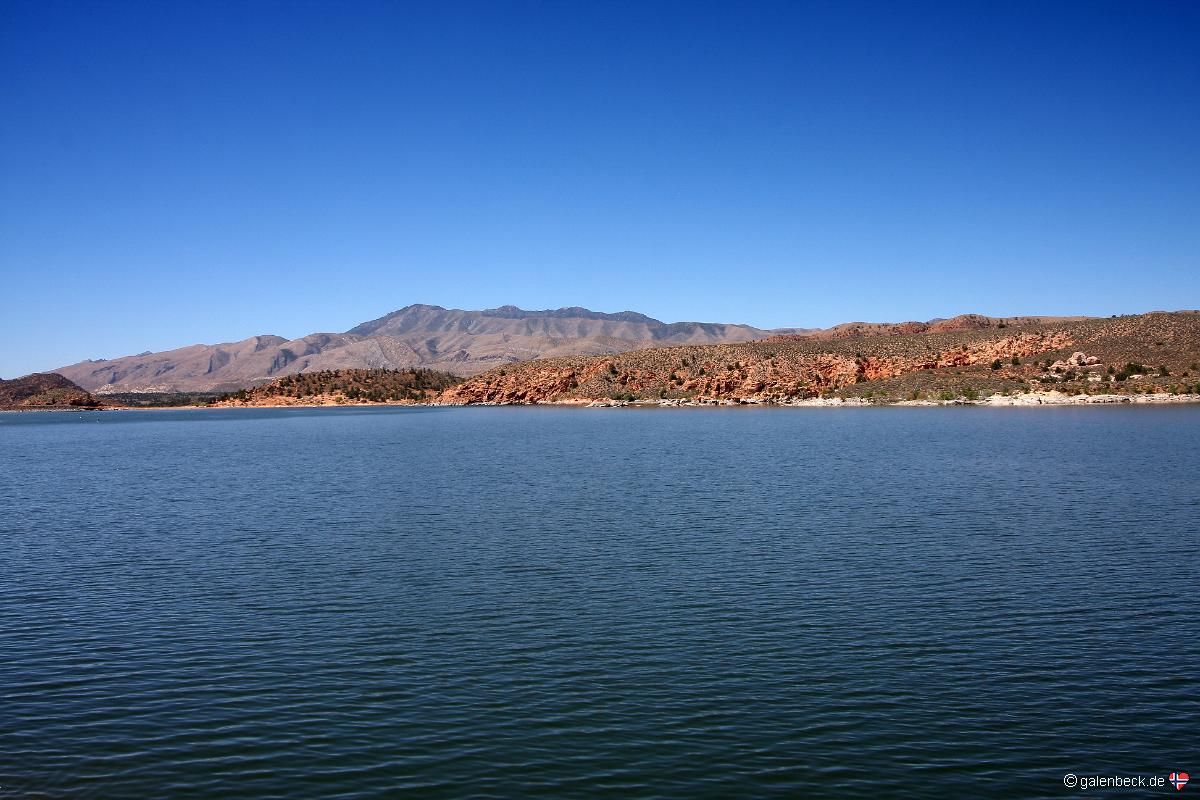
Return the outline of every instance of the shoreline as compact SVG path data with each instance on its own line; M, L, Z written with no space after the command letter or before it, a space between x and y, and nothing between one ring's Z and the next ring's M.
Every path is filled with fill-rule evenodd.
M1043 407L1137 405L1172 405L1200 403L1200 394L1086 394L1070 395L1055 391L992 396L974 400L959 398L947 400L890 400L858 397L812 398L779 400L756 397L725 399L702 398L643 400L603 400L573 399L525 402L442 403L438 402L352 402L292 403L240 405L120 406L46 408L0 408L0 413L57 413L242 409L401 408L527 407L540 406L586 408L696 408L735 407L810 408L923 407Z
M1171 405L1200 403L1200 394L1089 394L1070 395L1055 391L1022 393L1015 395L996 395L974 400L959 398L947 400L889 400L853 397L815 398L778 400L755 397L732 399L697 398L691 399L627 400L601 400L573 399L511 403L421 403L357 402L335 403L328 402L307 404L297 403L238 405L193 405L144 407L126 406L113 406L90 409L72 408L16 408L0 409L0 413L110 411L170 411L175 410L365 408L432 408L545 406L587 408L701 408L724 407L825 408L904 407L1037 407L1137 405Z
M576 400L516 403L428 404L435 405L492 406L551 405L602 408L634 407L679 408L756 406L788 408L931 407L962 406L1005 407L1063 406L1082 405L1135 405L1200 403L1200 394L1179 394L1159 393L1136 395L1107 394L1103 395L1071 395L1053 391L1024 393L1016 395L997 395L975 400L960 398L945 400L888 400L853 397L817 398L774 400L753 397L737 399L686 399L622 401L612 400Z

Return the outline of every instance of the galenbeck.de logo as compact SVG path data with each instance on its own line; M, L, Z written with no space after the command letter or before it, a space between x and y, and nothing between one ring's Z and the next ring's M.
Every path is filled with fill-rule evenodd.
M1176 790L1182 790L1189 780L1190 776L1187 772L1172 772L1169 776L1169 780Z

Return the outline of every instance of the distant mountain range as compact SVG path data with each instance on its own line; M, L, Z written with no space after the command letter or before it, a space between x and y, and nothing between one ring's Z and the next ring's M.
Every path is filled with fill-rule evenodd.
M747 325L698 322L666 323L636 312L603 313L577 307L532 312L512 306L472 311L417 304L403 308L340 333L314 333L292 341L268 334L228 343L194 345L163 352L149 352L112 359L89 360L53 370L86 390L98 394L168 392L228 392L262 385L284 375L342 369L434 369L467 378L505 364L565 356L600 356L675 345L711 345L756 341L777 336L825 340L999 328L1080 319L1057 317L990 317L971 314L925 322L875 323L852 322L825 329L762 329Z
M614 354L642 348L689 344L714 344L757 340L780 334L803 335L804 329L765 330L746 325L694 322L665 323L637 312L603 313L577 307L533 312L509 306L475 312L430 305L411 305L341 333L315 333L292 341L273 335L256 336L236 342L208 345L200 344L162 352L87 361L53 370L94 393L231 391L263 384L282 375L333 369L424 367L467 377L507 363L557 356Z

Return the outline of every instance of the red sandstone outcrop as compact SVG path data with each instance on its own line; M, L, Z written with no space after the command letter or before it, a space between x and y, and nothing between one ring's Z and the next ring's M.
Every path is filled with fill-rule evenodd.
M852 338L777 337L763 342L649 349L601 357L574 357L534 361L485 372L445 391L438 402L460 404L483 403L515 404L643 399L678 399L776 402L827 394L865 383L934 379L938 376L966 374L1005 376L1014 385L1036 378L1041 370L1026 361L1042 356L1072 361L1072 348L1086 344L1106 347L1114 354L1104 360L1114 364L1118 355L1172 345L1171 356L1181 366L1200 358L1200 315L1183 313L1146 315L1142 317L1031 325L1023 328L965 327L953 331Z

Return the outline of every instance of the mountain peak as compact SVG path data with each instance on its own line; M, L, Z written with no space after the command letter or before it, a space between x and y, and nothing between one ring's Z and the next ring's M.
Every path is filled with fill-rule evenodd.
M262 384L283 374L337 369L425 367L467 376L496 366L541 357L622 352L652 345L723 343L764 338L772 333L747 326L712 323L664 323L634 311L607 313L576 307L531 311L512 305L473 311L414 303L359 325L344 334L315 334L287 341L267 335L219 345L195 345L164 353L134 356L61 368L60 372L89 391L207 391L235 389Z
M506 305L493 309L486 309L478 313L491 317L514 319L571 319L604 320L641 323L653 325L663 325L661 321L640 313L631 311L623 311L615 313L598 312L578 306L544 310L525 310L513 305Z

